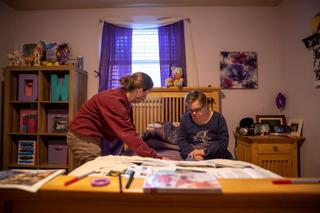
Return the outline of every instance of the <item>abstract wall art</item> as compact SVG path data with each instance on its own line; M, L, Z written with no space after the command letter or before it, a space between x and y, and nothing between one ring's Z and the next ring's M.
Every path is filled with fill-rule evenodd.
M257 61L257 52L227 51L220 51L220 87L223 89L243 89L241 88L249 89L253 89L258 88L258 84Z

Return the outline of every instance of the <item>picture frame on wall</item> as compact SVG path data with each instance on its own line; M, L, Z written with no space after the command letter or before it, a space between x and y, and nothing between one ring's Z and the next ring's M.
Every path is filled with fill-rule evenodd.
M270 129L270 131L274 131L273 130L275 126L279 126L286 125L286 120L285 115L256 115L256 122L259 123L267 123L269 125Z
M290 119L288 122L288 126L290 127L291 131L290 135L292 136L296 136L300 137L302 132L303 120L304 119Z
M257 57L257 52L253 51L220 51L220 87L223 89L258 89L258 71L257 64L258 66Z

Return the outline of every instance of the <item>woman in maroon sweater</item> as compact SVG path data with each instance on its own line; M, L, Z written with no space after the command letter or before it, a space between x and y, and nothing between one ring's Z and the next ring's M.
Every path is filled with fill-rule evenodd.
M133 121L131 103L141 102L153 87L153 81L147 74L140 72L131 75L122 77L120 80L121 87L120 88L103 91L95 95L82 106L71 123L69 124L68 139L68 146L74 156L75 166L77 167L93 159L102 154L102 140L106 139L108 143L109 154L113 153L109 150L114 147L115 141L119 142L119 139L124 143L137 154L144 157L160 158L155 151L147 146L136 131Z

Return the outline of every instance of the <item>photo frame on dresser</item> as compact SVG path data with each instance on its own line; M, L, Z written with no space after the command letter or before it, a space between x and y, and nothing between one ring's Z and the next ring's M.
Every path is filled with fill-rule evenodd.
M256 115L256 121L257 123L261 123L268 124L270 128L271 133L272 132L275 126L279 126L286 125L286 120L285 115Z
M290 126L291 131L290 135L292 136L296 136L300 137L302 132L303 120L304 119L289 119L288 124L289 128Z

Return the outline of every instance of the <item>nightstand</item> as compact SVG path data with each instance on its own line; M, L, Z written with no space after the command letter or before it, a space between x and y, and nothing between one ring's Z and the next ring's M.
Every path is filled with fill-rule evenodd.
M244 161L252 163L276 173L282 176L287 177L298 177L299 173L299 150L300 146L304 140L304 137L279 136L242 136L235 133L236 142L236 146L235 153L237 160Z

